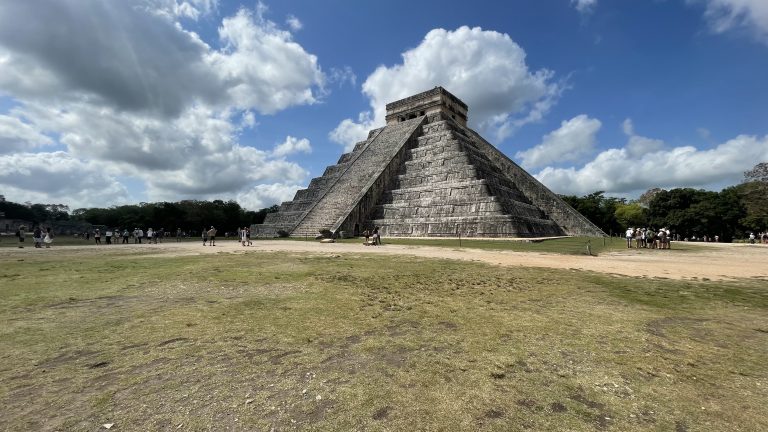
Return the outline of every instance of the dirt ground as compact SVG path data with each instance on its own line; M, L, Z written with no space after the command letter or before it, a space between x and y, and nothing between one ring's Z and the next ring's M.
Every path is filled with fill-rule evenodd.
M563 255L557 254L418 246L411 246L386 244L380 247L366 246L359 244L266 240L255 241L253 247L245 247L233 240L219 240L215 247L203 246L197 242L170 242L154 245L125 245L99 246L104 253L133 251L139 253L152 250L156 253L173 256L220 253L287 252L303 252L319 254L380 254L411 255L420 257L485 262L491 265L574 269L627 276L678 279L721 280L745 278L768 279L768 246L762 245L711 243L699 243L701 250L689 251L669 250L640 250L630 249L617 252L605 252L597 256ZM41 250L32 248L18 249L0 249L0 260L28 253L92 253L95 246L68 246Z

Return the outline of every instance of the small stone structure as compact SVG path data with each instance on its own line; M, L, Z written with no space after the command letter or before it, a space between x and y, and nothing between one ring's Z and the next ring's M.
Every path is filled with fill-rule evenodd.
M383 237L542 237L569 235L588 236L605 236L602 231L475 132L467 127L468 106L441 86L431 90L388 104L385 127L370 131L367 139L358 143L350 153L343 154L335 165L328 166L322 176L312 179L308 187L297 191L294 200L282 203L278 212L268 214L263 225L252 225L252 232L261 238L282 235L315 237L321 230L327 229L338 235L357 236L364 230L378 227Z

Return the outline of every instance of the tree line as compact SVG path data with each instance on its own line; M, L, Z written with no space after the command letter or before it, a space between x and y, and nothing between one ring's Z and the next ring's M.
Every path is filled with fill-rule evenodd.
M40 224L62 221L79 221L98 226L131 230L138 227L145 229L149 227L171 231L178 229L188 232L196 232L205 227L216 226L220 231L233 230L239 227L262 223L268 213L277 211L277 205L255 211L244 210L236 201L212 200L214 201L185 200L178 202L160 202L131 205L114 206L107 208L79 208L70 212L67 206L59 204L22 204L10 202L0 202L0 211L9 219L18 219Z
M608 234L623 234L627 227L667 228L684 238L718 236L723 241L730 241L735 238L745 238L752 232L758 233L768 230L768 163L762 162L746 173L742 183L717 192L685 188L666 190L657 188L648 190L636 200L608 197L601 190L584 196L560 196L569 204ZM65 221L80 221L94 225L126 229L153 227L173 231L179 228L187 232L195 232L212 225L223 231L262 223L267 214L278 210L278 205L255 211L244 210L237 202L217 200L211 201L186 200L178 202L144 203L103 208L80 208L70 212L68 206L61 204L22 204L5 201L0 202L0 214L5 214L5 218L25 220L37 224Z
M749 181L738 185L726 188L719 192L682 188L668 190L652 189L643 194L638 200L630 201L623 198L607 197L600 191L582 197L570 196L562 196L566 202L584 215L609 235L622 235L628 227L640 228L644 227L657 229L665 227L684 238L701 238L705 236L712 238L717 235L723 241L749 237L749 233L756 233L768 230L768 181Z

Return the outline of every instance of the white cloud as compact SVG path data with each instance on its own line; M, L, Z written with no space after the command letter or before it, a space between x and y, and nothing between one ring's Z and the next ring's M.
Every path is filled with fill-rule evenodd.
M534 176L557 193L582 195L599 190L618 194L637 193L653 187L671 188L680 187L690 187L705 188L737 183L742 177L744 172L755 165L755 161L768 160L768 136L762 137L741 135L712 149L700 150L692 146L685 146L651 152L640 158L635 157L627 148L606 150L597 155L595 159L580 168L557 168L547 167Z
M253 210L261 209L276 204L291 200L294 196L296 191L302 187L294 184L272 183L274 184L260 184L247 191L241 193L237 195L237 201L245 208Z
M9 153L28 150L44 146L54 145L54 141L49 137L42 134L31 126L15 116L0 115L0 154Z
M571 0L571 4L576 8L578 12L583 14L585 13L589 13L593 11L597 4L597 0Z
M213 49L194 33L185 30L178 18L195 19L214 12L219 4L214 0L142 0L110 2L91 0L61 0L40 8L28 2L14 2L0 8L0 95L10 96L17 104L8 115L0 115L0 153L39 151L42 146L60 144L66 151L55 153L71 170L98 180L94 182L37 167L37 178L51 180L61 196L48 201L66 201L105 206L127 196L125 188L115 179L129 178L147 186L144 192L150 199L231 198L262 183L300 184L308 175L307 171L295 163L275 159L272 153L239 144L239 133L257 124L255 113L270 114L295 105L316 103L315 91L322 95L325 77L317 64L317 59L292 40L292 35L264 17L266 7L259 2L254 12L243 9L222 21L219 31L222 49ZM41 195L40 189L28 176L5 177L5 197L17 201ZM286 147L278 151L308 151L310 142L296 141L292 150ZM24 159L12 162L21 166L36 158L25 153Z
M634 126L633 122L630 118L626 118L622 124L622 129L624 133L628 136L630 136L634 135Z
M194 34L167 17L146 11L139 1L104 2L95 0L62 0L39 7L33 2L13 2L0 9L0 90L20 100L43 100L56 103L79 102L174 118L191 106L202 103L221 108L234 107L270 114L294 105L310 104L316 101L312 90L323 86L324 76L317 64L317 59L292 40L291 35L263 17L259 8L255 14L245 9L223 20L219 33L223 48L215 51Z
M370 112L361 112L358 117L358 121L356 122L350 119L343 120L334 130L329 133L329 137L331 140L344 145L344 151L348 152L352 151L356 143L365 139L370 129L374 128L374 122L370 117Z
M286 24L288 25L291 30L295 32L300 30L304 27L303 26L302 22L296 17L292 15L289 15L286 19Z
M441 29L431 30L416 48L410 49L402 54L403 62L390 67L380 66L363 82L363 92L369 99L372 113L361 114L357 122L347 118L329 135L331 139L345 145L348 149L356 141L364 139L368 130L385 124L385 104L441 85L469 105L470 126L497 142L503 140L524 124L538 120L557 99L562 89L558 84L552 82L554 73L546 69L530 72L525 62L526 52L506 34L463 26L453 31Z
M66 203L72 208L95 206L107 206L117 201L126 199L128 195L126 189L113 177L107 174L100 164L82 161L64 152L54 152L50 153L22 153L0 156L0 183L7 198L19 202L47 202Z
M661 150L664 146L664 142L660 140L640 136L635 133L634 125L631 119L627 118L622 124L622 128L625 134L629 137L626 149L630 156L636 158L642 157L643 155Z
M312 90L313 86L324 86L325 77L317 64L316 56L309 54L298 44L292 41L291 33L279 29L259 13L254 14L246 9L241 9L235 16L224 19L219 31L220 37L224 46L223 50L208 53L207 61L216 71L226 88L231 104L241 109L253 108L264 114L271 114L294 105L311 104L317 102Z
M717 33L721 33L738 28L746 29L754 34L756 38L768 44L768 1L764 0L689 0L689 2L698 3L704 3L706 7L705 15L712 30Z
M296 153L304 153L308 154L312 152L312 148L308 139L304 138L299 139L291 136L287 136L285 141L275 146L274 150L272 152L272 156L277 157L282 157Z
M350 66L345 66L342 68L331 68L328 78L328 83L337 83L339 87L343 86L347 81L351 86L356 87L357 77Z
M202 16L208 15L215 11L218 7L218 0L147 0L147 7L156 13L170 17L180 17L195 20Z
M643 156L649 153L653 153L660 150L664 147L664 142L661 140L634 135L629 137L626 149L631 157L638 158Z
M522 152L518 152L515 157L522 159L522 166L528 169L544 166L548 164L569 161L577 161L593 151L597 140L596 135L601 127L601 122L596 119L592 119L583 114L562 122L560 128L544 136L541 144Z

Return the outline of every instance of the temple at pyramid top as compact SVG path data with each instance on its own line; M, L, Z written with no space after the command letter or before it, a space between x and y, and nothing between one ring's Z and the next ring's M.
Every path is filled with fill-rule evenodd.
M298 190L292 200L281 204L278 212L268 214L263 225L252 225L252 233L262 237L282 236L313 237L326 230L341 236L356 236L365 230L378 229L383 236L408 237L544 237L572 235L603 236L603 232L469 127L467 105L442 87L435 88L386 105L386 126L370 131L366 139L357 143L352 151L341 155L336 163L327 167L321 176L313 179L305 189Z
M438 86L433 89L390 103L386 105L386 123L389 125L422 116L439 113L447 118L451 118L463 127L467 127L468 113L468 106L458 98L443 88Z

